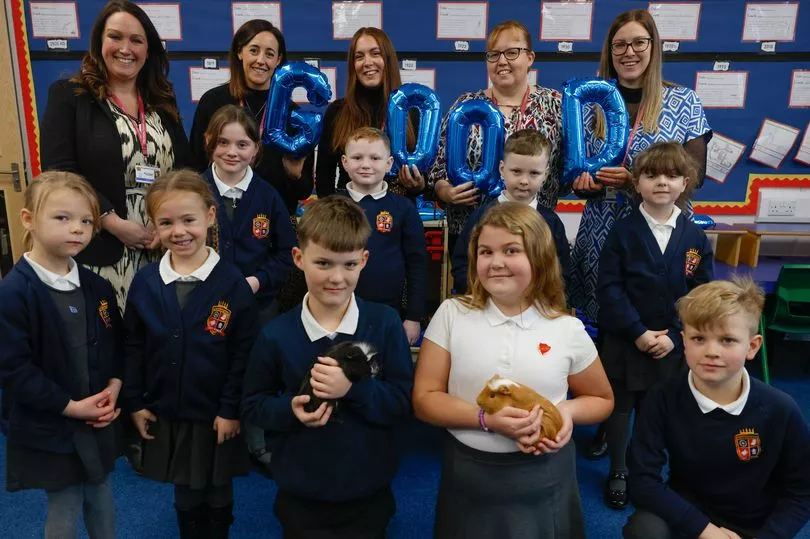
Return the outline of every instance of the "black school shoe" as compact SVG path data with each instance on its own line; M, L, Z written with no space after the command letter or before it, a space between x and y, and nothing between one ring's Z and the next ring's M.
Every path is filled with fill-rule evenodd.
M627 473L615 472L610 473L605 484L604 497L606 504L611 508L617 510L622 510L626 508L628 504L627 481Z
M584 456L589 460L597 461L601 459L607 455L607 448L608 446L606 438L606 429L602 423L599 427L596 433L586 447Z

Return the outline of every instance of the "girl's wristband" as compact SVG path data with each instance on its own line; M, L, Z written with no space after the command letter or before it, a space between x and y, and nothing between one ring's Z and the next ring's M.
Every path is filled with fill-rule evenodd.
M479 423L480 428L485 432L492 432L488 427L485 420L485 412L483 408L481 408L478 415Z

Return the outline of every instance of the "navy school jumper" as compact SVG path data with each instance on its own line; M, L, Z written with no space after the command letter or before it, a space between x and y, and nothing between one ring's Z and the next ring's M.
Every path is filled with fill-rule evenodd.
M3 413L8 443L54 453L67 454L75 452L74 430L82 421L61 415L70 400L81 400L104 389L112 378L123 378L123 333L115 294L109 282L79 265L80 289L84 295L87 327L87 356L90 378L90 394L70 394L74 386L69 359L69 347L62 319L46 286L23 257L0 283L0 333L4 341L0 349L0 385L3 389Z
M485 212L492 206L498 203L498 199L494 199L475 209L466 222L457 240L451 259L451 272L453 279L453 287L459 295L467 292L468 260L468 247L473 228L482 218ZM554 211L547 209L538 204L537 210L549 227L555 244L562 277L567 289L569 279L570 257L570 246L563 223Z
M667 329L676 351L682 349L681 325L674 303L695 287L713 280L713 250L704 232L681 213L663 254L638 206L631 214L618 221L610 232L600 255L597 294L599 305L598 321L601 329L631 343L647 330Z
M175 283L164 284L159 273L159 263L153 263L137 273L130 288L124 318L126 337L126 376L122 393L125 406L130 413L146 408L159 417L171 421L212 422L216 416L228 419L239 419L242 382L246 361L256 335L256 305L249 286L237 267L220 259L206 280L202 282L189 294L185 307L181 310L176 296Z
M428 257L426 248L423 225L415 206L408 198L388 191L383 197L376 199L367 194L358 203L364 211L372 230L367 246L369 257L357 283L356 295L364 299L388 305L404 315L404 320L419 321L425 314ZM402 309L403 289L407 281L406 308ZM348 191L342 190L338 194L349 197Z
M311 342L301 320L302 304L269 322L262 331L253 348L245 376L243 406L245 420L267 431L268 449L272 451L271 468L279 489L308 499L336 502L358 500L391 484L398 467L399 451L393 428L410 417L413 379L413 362L399 316L390 307L356 298L359 311L358 325L354 335L337 334L334 341L326 337ZM297 394L315 358L323 355L334 344L346 341L359 341L372 344L377 350L376 358L380 368L376 378L354 383L327 424L318 428L306 428L293 414L290 401Z
M211 167L203 173L217 202L218 253L223 261L232 263L240 269L244 277L256 276L261 285L255 297L260 304L272 302L293 266L291 250L296 244L296 237L284 202L275 188L254 173L248 189L243 194L233 211L233 219L229 218L224 207L225 202L215 184Z

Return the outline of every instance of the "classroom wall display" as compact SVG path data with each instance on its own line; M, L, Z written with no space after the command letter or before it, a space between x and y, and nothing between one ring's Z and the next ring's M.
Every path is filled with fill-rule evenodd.
M436 91L444 115L461 93L486 87L485 36L495 25L507 19L518 19L529 28L537 56L532 75L540 85L561 90L564 80L594 77L598 66L597 56L612 18L627 9L650 9L665 37L664 78L695 90L707 100L706 115L718 138L710 147L711 173L697 197L701 213L756 213L751 201L763 180L772 188L785 178L802 179L809 171L806 131L810 118L810 11L794 1L745 2L740 0L680 1L594 0L578 10L561 6L566 2L538 0L487 1L388 0L374 1L282 0L274 2L211 0L138 1L156 19L171 60L170 74L185 127L189 130L198 98L205 89L227 79L227 53L237 22L253 15L281 23L291 59L315 58L333 85L333 98L345 94L347 34L362 23L383 26L407 67L403 81L424 83ZM49 1L10 0L28 136L33 171L39 171L37 150L38 124L46 103L48 86L55 80L75 73L89 42L91 26L106 0ZM758 161L767 138L758 136L766 119L801 132L775 169ZM570 196L560 202L560 211L580 211L583 203ZM590 12L589 39L574 39L584 34L582 15ZM203 58L218 57L216 69L204 69ZM550 15L557 16L552 28L548 27ZM758 138L760 151L751 156Z

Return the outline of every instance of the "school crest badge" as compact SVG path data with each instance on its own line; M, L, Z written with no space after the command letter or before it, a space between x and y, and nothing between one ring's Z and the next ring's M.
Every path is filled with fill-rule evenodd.
M393 226L393 217L389 212L385 211L381 211L376 217L375 221L377 231L381 233L391 233Z
M228 303L220 300L216 305L212 307L211 313L207 319L206 330L212 335L225 336L225 329L227 328L231 314Z
M109 310L109 305L107 299L102 299L99 303L98 309L98 313L105 327L109 329L112 325Z
M759 457L762 451L760 437L752 427L747 429L740 429L739 433L735 435L734 439L735 447L738 458L742 461L746 462Z
M697 249L692 248L687 251L685 257L685 273L687 277L694 277L695 271L700 263L701 257Z
M265 214L260 214L253 218L252 234L257 239L263 239L268 237L270 229L270 221Z

